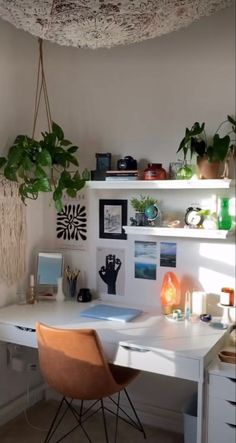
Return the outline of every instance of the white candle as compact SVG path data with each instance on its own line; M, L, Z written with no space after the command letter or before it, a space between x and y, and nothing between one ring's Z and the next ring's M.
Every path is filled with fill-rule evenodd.
M220 304L223 305L229 306L230 304L230 294L227 292L221 292L220 295Z
M196 291L192 292L192 313L195 314L200 315L206 313L206 293L202 291Z
M30 287L34 287L35 282L34 281L34 276L32 273L30 276Z

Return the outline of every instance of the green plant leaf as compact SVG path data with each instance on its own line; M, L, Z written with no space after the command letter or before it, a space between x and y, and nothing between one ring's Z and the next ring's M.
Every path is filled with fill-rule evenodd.
M20 148L19 150L17 146L12 146L9 151L8 156L8 163L12 165L17 165L21 159L22 157L22 151Z
M229 135L227 135L221 138L218 134L215 134L213 138L213 145L208 147L207 152L208 157L210 162L219 161L224 161L227 155L229 149L230 143L230 139Z
M52 122L52 129L53 133L57 136L58 140L64 140L64 133L62 129L59 125L54 122Z
M67 149L67 152L71 154L75 153L78 149L78 147L76 146L71 146L71 147Z
M46 173L41 166L37 165L39 166L36 166L35 173L35 177L38 178L47 178L47 174Z
M228 115L227 116L228 121L232 124L232 129L235 134L236 132L236 120L232 117Z
M7 160L6 158L2 157L0 157L0 168L1 168L6 164Z
M17 175L16 173L17 169L13 167L7 165L4 170L4 176L11 181L17 181Z
M50 154L47 149L43 149L37 156L37 162L42 166L49 166L49 168L52 164L52 159Z
M64 139L60 141L60 145L63 146L67 146L72 145L72 142L66 139Z
M69 172L64 170L61 175L59 182L60 187L65 188L73 187L73 181Z
M45 178L36 179L33 186L33 189L37 190L39 192L50 192L51 190L51 186L49 181L48 178L45 177Z
M28 156L25 156L22 161L22 165L21 165L23 169L27 171L31 171L33 169L34 165L34 164L30 159Z
M87 181L91 179L91 175L90 171L86 168L82 173L82 176L83 180Z
M76 166L80 165L79 164L77 159L67 151L65 154L66 160L70 163L74 164Z
M63 194L63 191L58 185L53 194L53 200L56 201L61 199Z
M77 194L77 190L72 188L68 188L67 190L66 188L66 192L68 195L69 196L73 198L75 198Z
M63 208L63 204L61 200L62 199L58 199L54 201L56 210L58 211L56 212L61 212Z

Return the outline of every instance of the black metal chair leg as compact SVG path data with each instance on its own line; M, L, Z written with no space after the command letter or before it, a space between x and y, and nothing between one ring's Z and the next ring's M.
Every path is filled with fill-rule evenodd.
M64 397L63 397L58 407L51 424L45 439L44 442L44 443L48 443L50 440L52 436L55 431L55 429L52 433L53 428L59 414L62 407L64 401Z
M116 416L115 429L115 436L114 443L118 442L117 441L117 433L118 427L119 413L120 397L120 392L118 393L117 406Z
M108 434L106 422L106 420L104 406L103 400L101 398L101 406L103 419L105 434L106 439L106 443L109 443Z
M126 389L125 387L124 390L124 391L131 407L138 423L140 428L140 430L143 434L145 440L147 438L142 424L140 420L134 407L132 402Z

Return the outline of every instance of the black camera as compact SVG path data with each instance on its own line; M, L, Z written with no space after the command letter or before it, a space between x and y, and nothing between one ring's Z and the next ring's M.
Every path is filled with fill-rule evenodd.
M117 165L117 169L120 170L137 170L137 161L131 156L125 156L125 157L118 160Z

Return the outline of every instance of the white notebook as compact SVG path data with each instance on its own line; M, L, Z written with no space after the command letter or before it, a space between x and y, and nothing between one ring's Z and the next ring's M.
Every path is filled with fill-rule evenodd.
M113 306L104 304L100 304L95 306L94 306L85 310L81 312L80 316L106 320L112 320L124 322L128 322L132 320L138 316L142 313L142 310L134 308L122 307Z

